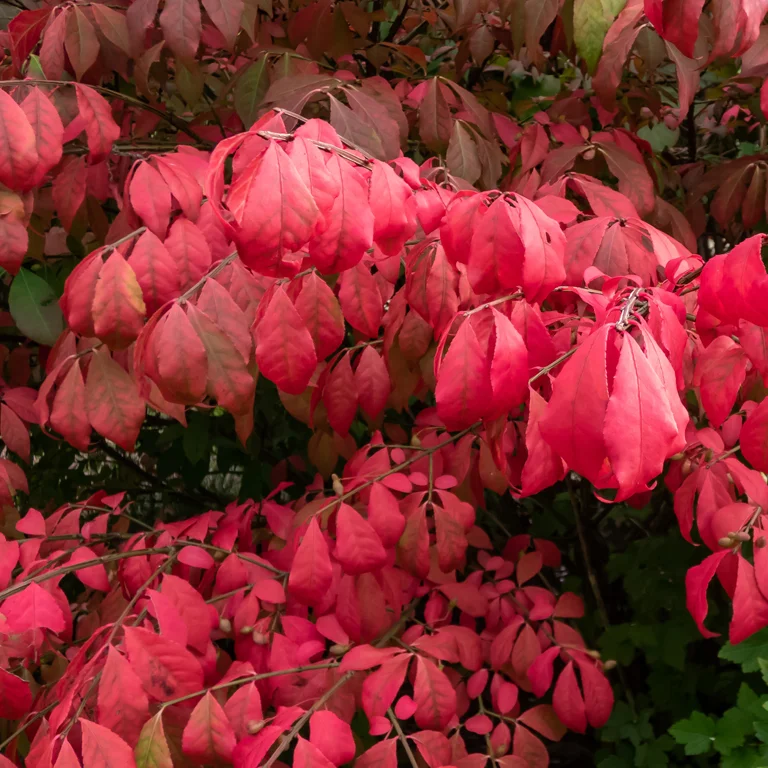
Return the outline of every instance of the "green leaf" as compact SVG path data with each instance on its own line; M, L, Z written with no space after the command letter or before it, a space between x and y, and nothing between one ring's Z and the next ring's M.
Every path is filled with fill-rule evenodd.
M718 653L719 658L736 663L741 665L743 672L756 672L760 667L759 658L768 658L768 629L763 629L735 646L728 643Z
M9 294L9 308L14 321L21 332L34 341L47 346L52 346L64 328L63 316L53 289L47 282L29 270L21 269L12 282Z
M689 719L679 721L669 729L669 733L673 736L678 743L685 746L685 755L691 755L705 754L709 750L715 736L716 725L713 719L695 710Z
M574 36L577 49L579 53L586 62L590 72L594 72L602 51L604 39L613 22L618 14L624 7L626 0L574 0Z
M268 57L264 56L247 67L238 78L234 88L234 103L236 112L242 121L246 130L252 126L256 119L259 107L263 101L269 86L269 73L267 65Z
M747 711L737 708L731 708L725 712L721 719L717 721L714 745L715 749L723 754L727 754L744 744L745 737L753 731L753 718Z
M208 414L200 413L192 411L189 415L188 427L183 433L182 443L184 452L186 457L193 466L201 461L209 452L209 419Z
M612 756L600 761L596 768L632 768L632 764L627 762L621 758L616 756Z

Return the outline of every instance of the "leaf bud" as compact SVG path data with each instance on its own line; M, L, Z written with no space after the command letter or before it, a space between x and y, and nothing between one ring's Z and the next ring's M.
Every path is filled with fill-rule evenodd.
M742 542L746 542L750 540L750 534L745 531L741 531L737 533L735 537L738 541Z
M729 548L733 545L733 541L730 536L726 536L719 539L718 541L718 545L725 548Z
M344 493L344 487L341 481L337 475L333 473L332 477L332 481L333 489L337 496L342 496Z
M417 448L421 447L421 441L417 434L413 434L410 441L411 446Z
M589 148L583 153L583 157L586 161L590 161L594 159L596 155L596 150L593 148Z
M610 670L616 667L618 663L614 660L607 660L604 664L603 666L606 671Z
M249 625L245 625L240 629L240 633L244 635L251 633L253 631L253 627Z
M265 725L265 721L261 720L252 720L247 723L247 729L249 734L254 735L258 733Z
M268 636L257 630L253 630L253 634L252 636L253 642L257 645L264 645L268 644L269 640Z
M760 536L754 541L754 546L758 548L764 548L766 545L766 539L764 536Z
M338 643L331 646L329 650L331 655L337 657L341 656L349 650L349 645L343 645Z
M230 634L232 630L232 625L230 620L224 617L221 617L219 623L219 630L225 634Z

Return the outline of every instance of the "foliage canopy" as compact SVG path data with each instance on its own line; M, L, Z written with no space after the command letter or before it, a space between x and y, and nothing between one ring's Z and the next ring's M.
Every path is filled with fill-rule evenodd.
M5 10L0 69L0 249L2 320L0 419L0 765L33 768L170 768L180 765L545 768L549 765L757 767L768 757L768 483L768 277L764 257L768 203L767 0L284 0L121 0L55 3L18 0Z

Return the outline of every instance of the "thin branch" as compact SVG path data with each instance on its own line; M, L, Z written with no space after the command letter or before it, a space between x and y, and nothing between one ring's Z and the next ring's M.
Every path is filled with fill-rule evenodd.
M158 108L146 103L139 99L102 86L88 85L86 87L118 99L152 113L163 119L179 131L183 132L199 143L209 148L212 144L203 139L183 120L172 113L165 112ZM21 80L8 80L0 82L0 87L10 87L35 85L46 86L75 86L81 84L73 81L36 79L23 79Z
M0 592L0 601L20 592L33 583L39 583L86 568L136 556L162 554L167 554L171 551L171 547L158 547L108 554L97 558L66 565L48 572L32 577L8 587Z
M337 668L340 665L338 661L324 663L304 666L261 673L240 677L199 690L189 694L166 701L160 704L161 711L167 707L176 704L202 696L209 692L214 692L226 689L233 686L250 682L255 682L270 678L292 674L300 674L315 671Z
M350 680L355 676L357 670L350 670L340 677L302 716L294 725L288 734L282 738L279 744L268 760L263 764L261 768L271 768L315 712L321 708ZM380 648L384 646L396 635L412 612L418 599L415 599L403 612L399 620L375 643L374 647Z
M419 767L414 754L398 720L395 715L391 707L390 707L387 712L389 718L407 755L410 765L414 768L419 768Z
M541 369L528 380L529 385L531 384L541 377L547 374L552 370L557 367L571 356L577 351L578 347L574 346L554 361Z
M237 250L224 258L221 262L177 299L177 303L182 303L193 297L197 291L203 287L208 280L216 276L238 256Z

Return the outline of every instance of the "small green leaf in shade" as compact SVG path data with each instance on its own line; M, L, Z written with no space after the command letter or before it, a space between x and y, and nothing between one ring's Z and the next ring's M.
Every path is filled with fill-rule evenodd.
M22 268L12 282L9 294L9 309L14 320L20 331L34 341L48 346L52 346L64 328L63 316L53 289L46 281L28 270Z
M619 12L624 8L626 0L574 0L574 36L577 50L587 64L589 71L594 72L601 54L605 37Z
M250 128L256 120L259 108L269 87L269 73L267 65L268 57L264 56L247 67L238 78L234 88L234 103L236 111L246 129Z
M668 730L678 743L684 745L686 755L696 755L706 753L710 748L715 737L716 729L715 720L695 710L689 719L679 721Z

